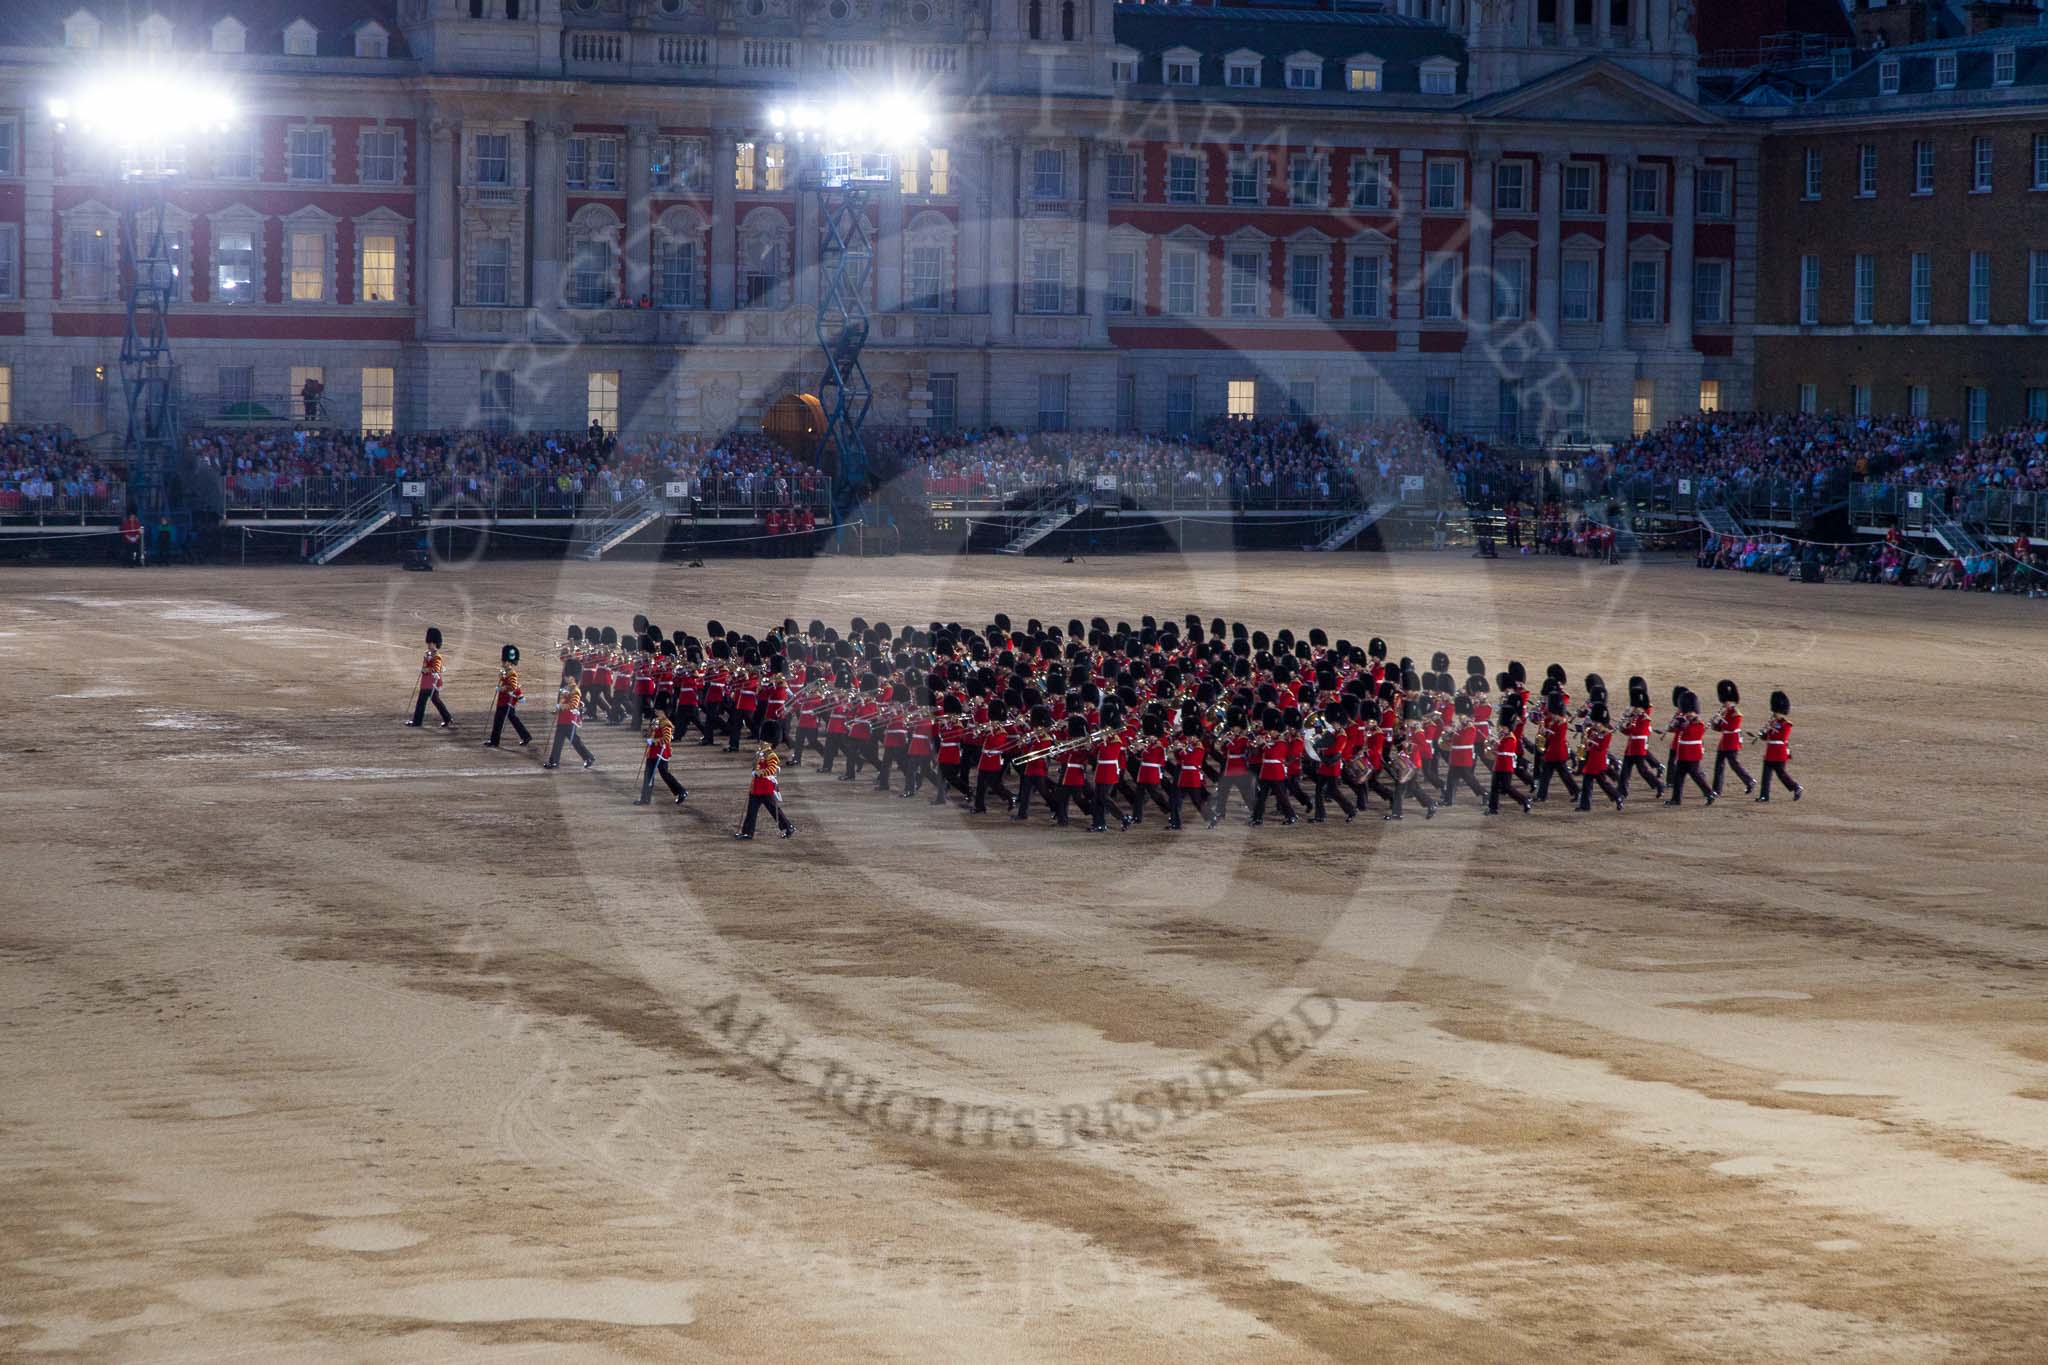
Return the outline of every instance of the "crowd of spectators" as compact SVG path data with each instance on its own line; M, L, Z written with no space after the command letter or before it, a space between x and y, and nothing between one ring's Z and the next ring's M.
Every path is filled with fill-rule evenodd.
M89 448L60 426L0 426L0 515L25 516L65 513L101 513L120 510L126 488L118 470L93 454Z

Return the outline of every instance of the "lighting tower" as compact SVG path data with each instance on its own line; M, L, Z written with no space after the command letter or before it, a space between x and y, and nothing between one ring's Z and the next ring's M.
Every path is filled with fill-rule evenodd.
M869 490L869 468L861 429L872 407L872 391L859 358L871 329L866 299L875 254L868 206L896 182L898 154L916 147L929 132L930 116L918 102L900 93L876 102L849 100L825 109L803 104L778 106L769 111L770 124L799 148L794 157L798 190L816 202L820 227L819 300L814 331L823 362L817 395L827 421L820 458L830 457L833 474L832 507L835 522L842 525L853 519Z
M193 134L224 130L234 116L231 101L218 89L206 89L198 76L182 80L157 71L129 71L88 84L75 95L51 100L49 110L60 132L73 132L101 146L120 175L123 187L120 263L124 283L125 325L120 360L127 413L124 446L130 497L139 513L150 520L171 509L173 478L181 452L177 374L168 338L168 318L184 266L166 229L168 191L178 178L177 152Z

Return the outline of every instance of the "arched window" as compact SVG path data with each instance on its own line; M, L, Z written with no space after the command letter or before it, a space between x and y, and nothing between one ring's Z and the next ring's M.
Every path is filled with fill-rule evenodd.
M1073 0L1063 0L1061 15L1062 39L1070 41L1076 37L1076 6Z
M1027 0L1027 27L1028 37L1034 40L1042 38L1042 0Z

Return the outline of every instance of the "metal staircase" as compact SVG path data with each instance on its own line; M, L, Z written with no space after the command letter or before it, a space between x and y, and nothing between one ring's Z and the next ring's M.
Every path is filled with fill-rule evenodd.
M1960 558L1971 558L1984 555L1986 550L1982 542L1961 522L1947 513L1930 507L1927 513L1926 530L1954 556Z
M386 487L372 492L329 521L314 529L310 536L311 552L308 559L315 565L326 565L399 516L393 489Z
M1701 525L1714 534L1723 536L1746 537L1750 532L1725 504L1716 503L1709 505L1701 505L1695 511Z
M577 524L575 539L580 557L589 561L596 561L666 514L668 510L667 500L658 490L650 489L638 498L610 509L606 515L581 517Z
M1031 520L996 553L1007 555L1022 555L1054 533L1070 523L1091 506L1089 497L1062 488L1057 494L1041 500Z
M1399 499L1390 497L1380 499L1348 517L1333 530L1312 546L1315 552L1334 552L1349 544L1399 505Z

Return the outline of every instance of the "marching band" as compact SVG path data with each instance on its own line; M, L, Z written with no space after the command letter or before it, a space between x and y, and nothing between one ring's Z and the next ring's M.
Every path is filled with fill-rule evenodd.
M1637 779L1674 807L1689 781L1712 806L1731 772L1749 794L1758 788L1741 762L1744 734L1737 683L1717 682L1718 713L1706 720L1692 689L1674 688L1667 762L1651 757L1655 720L1647 680L1631 676L1618 718L1602 677L1588 673L1575 706L1564 667L1551 663L1534 697L1520 660L1491 677L1482 658L1468 655L1461 680L1441 650L1421 669L1376 637L1360 646L1317 629L1271 635L1219 619L1048 624L997 616L979 630L948 622L899 631L855 617L848 631L788 620L756 637L707 621L704 635L668 633L637 615L628 630L571 625L559 650L562 669L547 769L558 768L565 745L593 767L583 725L637 723L646 745L637 805L648 805L657 778L680 805L689 793L671 772L674 742L696 729L700 747L755 745L746 813L736 837L749 840L764 809L786 839L797 831L782 807L780 775L815 750L819 772L849 783L871 770L874 789L988 813L991 797L1019 823L1041 808L1059 828L1079 813L1092 833L1142 824L1149 805L1180 831L1188 804L1214 829L1237 797L1255 827L1275 808L1282 824L1325 823L1333 804L1348 824L1378 800L1386 821L1401 821L1412 802L1430 819L1468 793L1496 816L1504 799L1530 814L1558 782L1576 811L1590 811L1596 789L1621 812ZM1774 780L1800 799L1805 789L1790 777L1790 697L1772 692L1759 803L1768 802ZM517 646L503 647L488 748L509 722L524 746ZM430 702L453 724L439 696L444 667L440 630L429 628L411 726ZM1708 731L1718 736L1711 780L1703 773Z

